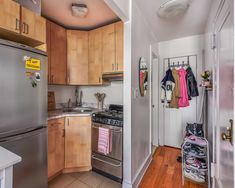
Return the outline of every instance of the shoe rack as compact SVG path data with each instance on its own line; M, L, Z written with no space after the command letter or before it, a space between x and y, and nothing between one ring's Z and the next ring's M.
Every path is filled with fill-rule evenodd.
M202 146L195 143L189 142L188 142L186 138L182 146L182 174L183 186L184 188L185 181L189 181L195 183L195 184L199 184L206 187L210 187L210 181L209 164L209 148L208 141L204 138L203 138L206 142L206 146ZM198 160L199 159L204 160L206 163L207 169L208 170L204 171L205 175L205 182L201 182L195 181L196 180L187 176L186 175L186 161L188 157L194 158ZM189 144L200 147L203 147L205 154L204 156L199 156L189 152L186 152L185 149L184 150L186 144ZM199 169L197 170L194 167L193 171L201 171Z

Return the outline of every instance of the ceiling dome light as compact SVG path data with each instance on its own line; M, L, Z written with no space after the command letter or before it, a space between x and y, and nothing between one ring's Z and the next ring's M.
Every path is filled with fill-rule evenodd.
M86 4L73 3L71 7L72 9L72 15L76 17L82 17L82 18L86 16L88 13L88 9Z
M191 0L170 0L162 4L161 5L158 10L157 13L157 15L161 18L172 18L176 17L185 13L189 7L191 2Z

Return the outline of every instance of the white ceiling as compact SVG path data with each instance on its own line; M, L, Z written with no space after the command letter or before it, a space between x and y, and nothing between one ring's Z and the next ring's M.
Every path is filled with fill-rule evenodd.
M67 28L82 29L87 30L95 28L99 26L107 24L115 21L119 19L118 18L113 12L105 3L103 0L42 0L42 15L66 27ZM71 4L73 3L83 3L87 5L89 9L89 11L88 15L84 18L73 17L71 13Z
M174 39L182 37L200 34L204 33L210 8L212 3L212 0L192 0L192 2L189 8L186 13L182 16L170 20L166 20L162 19L157 16L157 11L161 4L169 0L134 0L137 2L138 6L146 17L148 22L153 29L154 33L156 33L156 35L159 41L162 41Z

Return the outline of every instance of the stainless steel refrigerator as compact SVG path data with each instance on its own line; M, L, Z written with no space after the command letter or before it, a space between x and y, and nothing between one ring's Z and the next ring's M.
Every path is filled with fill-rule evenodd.
M19 44L3 40L0 40L0 146L1 146L22 157L22 161L13 167L13 188L47 188L47 58L46 54L41 51Z

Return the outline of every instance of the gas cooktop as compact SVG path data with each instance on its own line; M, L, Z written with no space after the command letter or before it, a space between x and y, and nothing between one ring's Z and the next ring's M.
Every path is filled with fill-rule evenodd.
M121 105L110 105L108 110L94 113L92 115L92 120L93 122L108 125L117 126L122 127L123 125L123 106Z

